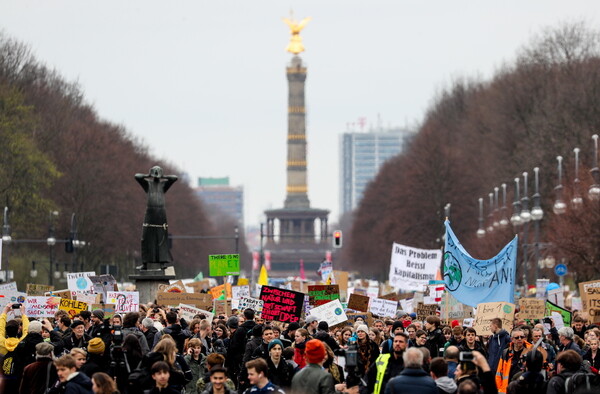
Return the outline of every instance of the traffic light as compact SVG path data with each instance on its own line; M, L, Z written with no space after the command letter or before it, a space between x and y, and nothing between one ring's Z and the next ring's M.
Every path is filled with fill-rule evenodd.
M333 232L333 247L336 248L341 248L342 246L342 231L338 230L337 230Z

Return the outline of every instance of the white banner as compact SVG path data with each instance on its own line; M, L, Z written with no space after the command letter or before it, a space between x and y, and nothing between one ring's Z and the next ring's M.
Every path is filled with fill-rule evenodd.
M191 322L196 315L204 315L209 323L211 323L214 317L214 313L201 309L191 305L179 304L178 309L179 307L180 316L184 318L186 321Z
M244 285L240 286L232 286L232 299L240 300L243 297L250 297L250 289L249 285Z
M397 309L398 303L397 301L376 298L371 300L370 306L369 308L370 312L381 317L395 317Z
M49 317L54 317L55 312L57 312L59 305L60 301L60 297L31 296L28 296L25 301L25 312L28 317L34 317L38 318Z
M428 284L430 280L435 280L437 271L440 267L442 254L442 251L438 249L429 250L414 248L394 243L392 249L389 279L390 284L395 290L416 291L423 291L424 286Z
M68 289L72 291L79 291L77 292L85 291L89 291L93 290L93 284L89 277L90 276L96 276L95 272L82 272L80 273L67 273L67 277Z
M310 316L315 316L320 321L326 321L330 327L331 326L344 322L348 320L343 308L338 298L325 304L317 307L312 308L310 311Z
M255 312L256 317L260 317L262 312L264 302L261 300L248 297L243 297L239 300L238 309L242 312L247 308L254 310Z
M132 292L107 292L107 304L115 304L115 313L139 312L139 292L136 291Z

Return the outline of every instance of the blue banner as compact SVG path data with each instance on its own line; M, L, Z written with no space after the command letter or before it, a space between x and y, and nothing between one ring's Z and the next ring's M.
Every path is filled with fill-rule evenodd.
M517 236L503 248L499 254L488 260L479 260L472 258L460 243L451 229L449 221L446 220L445 225L446 229L444 259L444 280L446 288L459 302L474 307L479 303L494 302L507 302L514 303L514 294L517 251Z

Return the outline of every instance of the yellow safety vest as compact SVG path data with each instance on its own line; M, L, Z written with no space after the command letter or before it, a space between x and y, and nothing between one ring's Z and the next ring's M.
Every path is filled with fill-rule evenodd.
M382 354L377 358L376 363L376 380L374 388L373 394L380 394L381 389L385 373L387 369L388 364L391 354L387 353L388 354Z

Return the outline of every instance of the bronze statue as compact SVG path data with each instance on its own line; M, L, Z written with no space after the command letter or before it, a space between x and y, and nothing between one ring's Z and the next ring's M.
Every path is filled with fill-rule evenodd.
M294 20L292 15L291 19L283 18L283 21L289 26L291 35L290 41L287 47L286 46L286 51L290 52L296 55L304 51L305 49L302 42L302 38L300 37L300 33L306 25L311 19L310 17L304 19L299 23Z
M160 166L155 166L150 169L149 174L136 174L135 179L142 187L147 194L147 206L143 226L141 246L142 246L142 265L137 268L146 271L149 263L159 263L162 270L168 266L172 265L172 257L167 243L168 235L168 229L165 206L165 194L173 183L177 181L178 177L174 175L163 175L163 170Z

